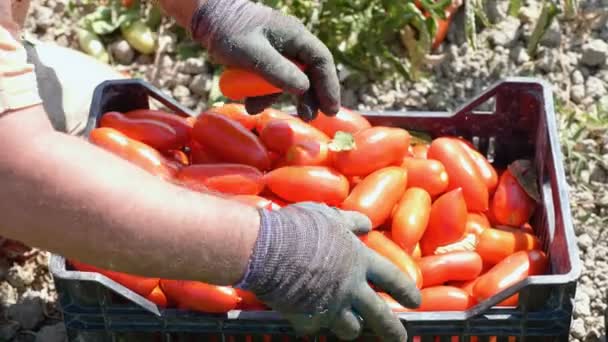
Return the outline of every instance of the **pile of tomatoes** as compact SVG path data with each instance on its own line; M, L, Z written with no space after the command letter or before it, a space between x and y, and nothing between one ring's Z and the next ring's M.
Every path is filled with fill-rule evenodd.
M320 115L309 123L279 110L268 109L258 115L249 115L241 104L225 104L208 110L197 117L184 117L156 110L141 109L123 113L109 112L102 116L99 127L89 133L91 142L135 164L162 179L196 191L221 193L248 205L273 210L294 202L314 201L366 214L372 223L373 231L359 238L370 248L391 261L422 290L422 306L415 310L403 308L385 293L378 292L394 311L463 311L531 275L545 274L548 270L548 259L529 221L536 207L535 196L520 184L524 162L516 161L504 170L498 170L468 141L460 137L444 136L426 140L415 139L403 128L372 125L363 115L344 108L334 117ZM172 306L197 311L218 313L234 309L262 310L267 308L249 292L199 282L145 278L104 270L72 260L72 264L77 270L101 272L162 307ZM516 294L498 305L516 306L518 298Z

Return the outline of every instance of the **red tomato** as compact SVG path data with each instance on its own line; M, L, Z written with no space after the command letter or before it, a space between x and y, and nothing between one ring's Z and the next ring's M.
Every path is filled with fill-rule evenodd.
M421 244L417 243L412 254L411 254L414 259L417 260L421 258L422 258L422 254L421 250L420 245Z
M354 134L371 127L371 125L367 119L360 114L356 112L343 107L342 107L338 113L334 116L327 116L321 112L319 114L315 119L310 122L310 124L325 133L328 137L333 138L336 132L340 131Z
M92 272L99 273L126 287L136 293L144 297L148 296L159 283L159 278L151 278L138 276L110 270L107 270L94 266L74 260L70 260L69 263L77 270L83 272Z
M442 137L434 140L431 145L428 152L428 158L440 161L444 166L447 172L449 181L447 190L453 190L457 188L462 188L468 210L482 212L488 209L489 196L487 187L482 178L473 160L462 146L460 142L452 138Z
M258 119L256 125L256 131L260 134L268 123L275 120L297 120L295 121L301 120L297 117L278 110L272 108L268 108L258 115Z
M189 165L189 159L185 152L184 152L180 150L169 150L166 155L169 159L169 160L177 162L180 165L184 166Z
M257 123L258 115L250 115L245 108L244 104L233 103L229 103L221 106L212 107L207 110L207 112L211 112L223 115L233 120L238 122L242 125L249 130L253 130Z
M233 288L224 286L217 286L195 281L171 280L161 279L160 284L161 288L168 298L174 301L181 307L196 311L208 313L225 313L236 308L241 299Z
M467 292L470 296L474 298L473 291L474 286L478 278L476 278L471 280L465 281L459 281L449 282L450 286L455 286L460 288ZM482 273L483 275L483 270Z
M187 120L195 120L195 117L182 117L176 114L168 113L160 110L142 109L137 109L124 113L125 116L132 119L146 119L159 121L169 125L175 130L181 142L185 144L191 137L192 126Z
M220 76L219 81L219 88L223 95L232 100L239 101L247 97L251 97L267 95L275 93L280 93L283 91L269 82L257 73L247 70L233 67L229 67L224 70ZM306 67L298 62L292 62L297 66L304 71Z
M436 286L427 288L421 290L421 298L422 296L421 304L417 311L464 311L475 305L474 299L463 290L457 287L447 286Z
M522 231L532 234L534 234L534 230L532 226L527 222L520 227Z
M368 216L371 221L374 228L378 227L388 219L394 207L404 194L407 182L407 174L405 170L399 167L390 166L376 171L366 177L355 187L342 204L342 209L358 211Z
M263 190L264 186L263 174L257 169L251 166L239 164L201 164L183 167L178 173L176 178L185 186L195 191L206 192L210 190L220 192L225 194L244 195L257 195Z
M377 292L377 293L388 305L390 309L394 312L409 312L413 311L413 310L403 307L403 306L386 293L382 292Z
M248 310L266 310L267 306L256 297L252 292L236 288L235 290L237 294L241 299L238 305L237 309Z
M494 217L499 224L516 227L521 226L529 220L535 207L535 202L524 190L508 169L501 176L498 186L492 200L491 206L491 210Z
M398 204L395 212L392 217L392 239L409 254L413 252L415 247L423 235L428 223L431 209L431 198L425 190L416 187L410 188L406 191Z
M430 145L426 144L417 144L413 146L412 147L412 157L418 159L427 159L427 155L428 151Z
M336 152L332 153L333 162L336 169L347 176L365 176L375 171L387 166L400 164L407 152L410 140L410 135L405 129L377 126L363 130L353 136L356 146L353 150Z
M266 185L273 193L286 200L291 202L310 201L322 202L331 205L337 205L343 202L348 195L349 189L349 184L347 178L330 168L319 166L289 166L273 170L265 175Z
M285 167L286 166L292 165L297 166L330 166L330 157L327 143L321 143L317 141L302 141L291 146L287 151L284 158Z
M189 145L190 149L190 161L192 165L197 164L208 164L221 163L222 159L214 155L209 152L208 149L203 148L199 143L195 141L191 141Z
M423 280L421 272L415 261L397 245L380 232L376 231L372 231L360 238L363 243L369 248L388 259L394 264L405 274L411 279L412 279L418 288L421 288Z
M168 303L166 295L163 292L158 285L148 294L146 298L159 306L159 307L164 308L168 306Z
M175 174L176 170L168 163L167 159L160 154L157 150L145 144L130 138L115 129L107 127L92 129L89 138L90 142L132 163L154 175L158 176L165 179L171 179Z
M466 227L465 229L466 233L470 233L475 234L478 238L485 229L490 228L490 224L485 215L476 213L468 213L467 216Z
M194 127L195 121L196 123L197 117L195 116L191 116L184 119L190 128L190 132L193 127Z
M270 200L256 195L238 195L231 198L242 203L258 208L262 208L266 209L273 210L278 206Z
M442 193L448 188L448 175L442 163L435 160L418 159L405 157L401 166L408 171L408 188L415 187L424 189L433 197Z
M101 118L100 123L100 127L114 128L130 138L141 142L161 151L165 151L173 149L178 149L184 146L187 140L187 136L178 136L177 132L174 128L167 124L156 120L146 119L132 119L118 112L107 112Z
M508 231L500 229L486 228L479 237L479 240L477 246L477 252L480 254L484 261L490 264L496 264L515 252L522 251L536 250L541 248L540 240L535 236L516 229L512 231Z
M449 253L422 257L417 263L420 268L422 273L423 287L428 287L442 284L448 281L459 280L470 280L474 279L480 275L482 270L482 260L479 254L472 252L453 252Z
M494 168L484 156L475 149L475 148L459 139L455 141L459 141L461 145L469 155L473 161L476 165L480 175L485 183L488 189L489 194L493 193L498 183L498 178L496 170Z
M444 194L440 197L432 204L428 226L421 240L421 247L423 255L432 254L436 247L449 244L457 241L463 237L465 233L467 216L467 209L463 194L462 189L458 188Z
M327 143L330 141L329 137L319 130L299 119L294 119L292 120L272 120L268 122L260 134L260 137L265 146L269 149L281 153L286 153L289 148L296 144L308 141L313 141L320 144Z
M545 253L539 250L533 250L531 251L520 251L513 254L504 259L492 268L485 274L480 276L473 289L473 293L479 303L482 301L523 280L532 275L540 275L546 273L548 266L548 259ZM518 296L517 294L500 303L501 305L510 306L517 306Z
M199 117L193 128L193 138L204 148L205 148L214 155L220 156L225 162L244 164L252 166L264 171L269 169L271 165L267 150L257 137L237 122L219 114L211 113L203 113Z

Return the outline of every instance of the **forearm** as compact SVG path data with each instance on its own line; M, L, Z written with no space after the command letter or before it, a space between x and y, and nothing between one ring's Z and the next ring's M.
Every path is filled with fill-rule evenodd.
M220 284L231 284L238 280L244 271L258 232L259 218L256 210L222 198L193 192L160 180L125 161L80 139L52 131L36 135L41 129L20 129L14 122L10 131L6 129L12 119L27 123L27 115L34 117L41 114L41 107L33 107L14 117L0 118L0 134L7 143L0 150L0 210L4 218L0 224L0 235L19 240L31 245L102 267L135 274L178 279L193 279Z

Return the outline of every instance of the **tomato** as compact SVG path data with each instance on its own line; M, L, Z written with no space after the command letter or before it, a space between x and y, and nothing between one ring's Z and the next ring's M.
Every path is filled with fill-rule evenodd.
M319 166L288 166L273 170L265 175L266 186L275 194L284 199L291 202L310 201L322 202L331 205L338 205L344 201L348 195L349 189L349 184L347 178L330 168Z
M320 144L327 143L330 141L329 137L319 130L299 119L295 120L272 120L266 124L260 135L261 140L268 149L281 153L286 153L289 148L298 143L309 141L313 141Z
M421 247L423 255L432 254L436 247L449 244L457 241L463 237L465 233L467 216L467 209L462 189L458 188L442 195L432 204L428 226L421 240Z
M195 116L191 116L184 119L190 128L190 132L194 125L197 120L197 117Z
M464 311L475 305L474 299L465 291L457 287L449 286L435 286L422 289L421 294L422 299L421 304L417 311Z
M210 153L207 149L202 147L199 143L195 141L191 141L189 145L190 149L190 162L192 165L197 164L210 164L219 163L223 161L218 157Z
M425 190L414 187L408 189L404 194L397 206L396 211L392 217L392 239L409 254L413 252L415 247L423 235L428 223L431 209L431 197Z
M132 119L127 117L121 113L117 112L107 112L101 118L100 123L100 127L114 128L130 138L141 142L161 151L180 148L184 145L186 141L181 139L177 134L176 130L167 124L159 121L147 119Z
M225 162L244 164L252 166L264 171L270 168L270 161L267 150L261 142L258 137L237 122L219 114L211 113L203 113L199 117L193 129L193 137L202 147L206 149L214 155L220 156Z
M450 253L422 257L417 263L422 273L423 287L428 287L442 284L448 281L459 280L470 280L474 279L480 275L482 270L482 260L479 254L472 252L454 252Z
M191 138L192 125L187 120L195 120L197 117L183 117L176 114L168 113L160 110L144 109L137 109L123 113L125 116L132 119L145 119L159 121L171 126L175 130L180 141L184 144Z
M356 147L352 150L336 152L332 153L333 163L335 168L346 176L365 176L384 167L392 165L399 165L407 152L410 140L410 135L406 130L388 127L376 126L361 131L353 136L354 138Z
M229 67L224 70L220 76L219 83L219 88L223 95L232 100L240 101L248 97L252 97L268 95L276 93L282 93L281 89L273 85L258 74L241 68ZM301 70L305 70L305 66L299 63L295 63Z
M498 183L498 176L496 171L486 158L473 147L466 143L461 140L457 139L460 143L463 148L469 155L473 161L476 165L480 175L485 183L488 189L489 194L493 193Z
M168 301L166 296L158 285L148 294L146 298L159 306L159 307L164 308L168 306Z
M485 274L480 276L473 289L473 293L479 303L482 301L523 280L532 275L540 275L546 273L548 266L548 259L545 253L539 250L533 250L531 251L520 251L513 254L504 259L492 268ZM517 306L518 296L517 294L500 303L501 305L510 306Z
M487 218L483 214L473 213L468 213L467 216L466 225L465 229L466 233L472 233L477 236L481 235L484 230L490 228L490 224Z
M250 115L246 110L244 105L236 103L229 103L221 106L212 107L207 110L207 112L211 112L223 115L233 120L238 122L242 125L249 130L253 130L257 123L258 115Z
M416 260L420 259L422 256L421 248L419 243L417 243L414 249L414 250L411 255Z
M434 140L429 148L428 154L428 158L440 161L444 166L448 175L448 191L458 188L462 188L468 211L473 211L482 212L488 209L489 196L487 187L482 178L473 160L462 146L460 142L452 138L442 137Z
M476 278L471 280L465 281L459 281L449 282L450 286L455 286L460 288L467 292L470 296L474 298L473 291L474 286L478 279L479 278ZM482 273L483 275L483 271L482 269Z
M252 292L245 290L236 288L235 290L237 294L241 299L238 305L238 308L244 310L266 310L267 306L256 297Z
M360 237L361 241L369 248L373 250L390 261L395 265L415 283L418 288L421 288L423 281L421 272L414 259L410 256L397 245L380 232L376 231L372 231L367 234Z
M132 291L144 297L148 296L159 283L159 278L155 278L143 277L110 270L107 270L94 266L74 260L70 260L69 263L77 270L83 272L92 272L99 273L128 288Z
M172 280L160 279L160 285L167 297L174 301L180 306L191 310L209 313L225 313L236 308L241 299L233 288L224 286L217 286L196 281Z
M502 174L491 204L491 210L494 217L499 224L517 227L526 223L530 218L535 207L535 202L524 190L508 169Z
M279 208L281 207L277 205L270 200L256 195L238 195L231 198L242 203L258 208L262 208L272 210Z
M336 132L340 131L354 134L371 127L371 125L365 117L358 113L349 109L342 107L338 113L334 116L327 116L321 112L319 114L315 119L310 122L310 124L325 133L328 137L333 138Z
M476 249L486 263L495 264L516 252L533 250L541 248L540 240L535 236L516 229L509 231L499 229L487 228L483 232L479 237L479 240Z
M404 168L408 171L408 188L415 187L424 189L433 197L442 193L448 188L448 175L442 163L436 160L417 159L406 157L401 165Z
M316 141L302 141L289 147L285 155L284 160L285 166L291 165L310 166L329 166L330 162L330 156L327 144Z
M202 192L213 191L217 191L225 194L244 195L257 195L264 189L264 181L263 174L257 169L251 166L239 164L201 164L183 167L178 173L176 178L185 186L193 190Z
M522 231L532 234L534 234L534 228L529 224L531 223L526 222L520 227Z
M279 120L297 120L295 121L301 120L297 117L278 110L272 108L268 108L261 113L257 115L258 117L256 125L256 130L258 134L262 132L265 127L270 121Z
M368 216L372 223L373 229L384 223L389 217L393 208L402 197L405 191L407 182L407 174L405 170L399 167L390 166L376 171L366 177L355 187L342 204L342 209L358 211Z
M154 175L158 176L164 179L171 179L175 174L175 169L170 166L166 158L161 155L157 150L145 144L130 138L115 129L107 127L97 128L92 130L89 137L90 142L132 163Z
M184 152L180 150L171 150L167 151L166 155L169 160L177 162L180 165L184 166L189 165L189 159L185 152Z
M413 146L412 147L412 157L418 159L427 159L427 152L428 154L429 145L425 144L417 144Z
M394 312L410 312L414 310L412 310L404 307L389 295L387 293L381 292L377 292L378 295L386 302L390 309Z

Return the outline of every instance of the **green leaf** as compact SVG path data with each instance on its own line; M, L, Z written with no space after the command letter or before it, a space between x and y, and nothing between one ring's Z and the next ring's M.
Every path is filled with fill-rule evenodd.
M509 3L508 11L508 15L515 17L516 17L519 15L520 9L522 5L521 0L510 0Z
M542 10L528 43L527 51L530 56L535 56L537 48L540 40L548 28L551 24L554 18L559 12L559 10L555 3L551 1L544 0Z
M355 149L356 147L355 139L351 133L341 131L337 131L334 136L333 140L328 144L328 149L333 152L337 152L348 151Z
M93 32L99 35L105 35L111 33L117 29L119 26L115 24L111 24L106 21L98 20L100 21L95 21L91 23L91 28Z

